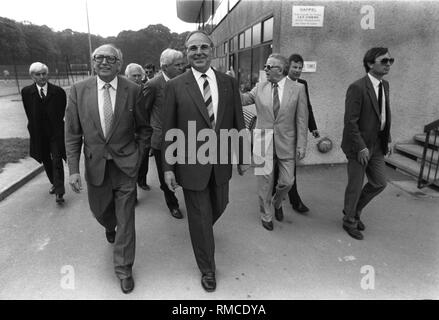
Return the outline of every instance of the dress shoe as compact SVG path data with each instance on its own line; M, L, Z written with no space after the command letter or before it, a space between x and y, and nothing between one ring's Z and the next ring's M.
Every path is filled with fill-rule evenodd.
M309 211L309 208L304 205L302 201L300 201L296 204L292 204L293 209L298 212L301 213L305 213Z
M56 203L60 204L63 203L64 203L65 199L64 201L63 194L56 194Z
M106 238L109 243L114 243L115 241L116 231L114 230L110 231L106 230Z
M120 279L121 289L123 293L127 294L131 292L134 288L134 281L132 276L129 277L124 279Z
M177 219L181 219L183 218L183 214L181 212L179 208L175 208L170 210L172 216Z
M364 223L360 220L357 220L357 229L360 231L364 231L366 227L365 227Z
M261 220L262 224L262 226L266 229L270 231L272 231L274 227L273 226L273 222L271 221L267 222L263 220Z
M355 227L350 227L344 224L343 225L343 229L353 238L358 240L362 240L363 238L363 236L361 232Z
M56 187L52 186L49 191L49 194L55 194L55 188Z
M202 286L207 292L211 292L215 291L216 287L216 282L215 273L211 272L210 272L203 274L201 278L201 282Z
M150 186L145 183L146 184L141 183L143 184L138 184L139 188L143 189L144 190L149 191L151 190Z
M275 207L275 217L278 221L282 221L284 217L283 210L281 206L279 209L276 209Z

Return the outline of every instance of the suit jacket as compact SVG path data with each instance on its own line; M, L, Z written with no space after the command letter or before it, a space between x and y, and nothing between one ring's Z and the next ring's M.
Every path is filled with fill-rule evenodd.
M317 130L317 127L313 112L308 89L307 81L299 78L300 79L297 79L298 82L303 84L304 85L307 97L307 102L309 118L308 123L308 128L310 132Z
M202 95L192 71L190 70L166 83L164 107L162 117L163 140L162 147L163 171L174 171L178 182L185 189L196 191L204 190L207 186L213 170L217 186L229 181L232 175L232 165L230 161L230 144L227 154L222 154L229 159L229 163L221 164L218 160L221 156L221 146L219 142L219 129L235 129L239 131L245 128L238 86L236 80L222 73L215 71L218 89L218 107L215 130L217 141L217 164L206 163L200 163L196 153L205 141L195 141L188 131L188 122L193 121L196 126L195 135L203 129L210 129L211 127L207 110ZM165 134L171 129L180 129L183 133L186 141L184 145L184 163L171 164L166 161L166 149L174 142L165 140ZM188 143L195 144L195 153L188 149ZM190 157L194 163L189 163Z
M28 121L27 127L30 135L30 156L40 163L44 157L46 157L50 149L42 147L50 141L45 141L45 132L50 131L50 134L55 138L58 148L61 152L64 159L66 158L65 152L64 135L64 118L66 106L66 92L60 87L47 82L47 93L44 101L41 100L36 84L24 87L21 92L23 104ZM44 128L45 122L44 118L49 121L50 129Z
M286 79L280 106L277 117L274 117L272 91L272 83L267 81L258 83L251 91L241 95L243 105L255 104L257 113L257 120L255 129L273 129L274 138L274 143L276 154L279 159L296 159L296 149L305 152L307 141L308 115L305 87L301 84L293 81L287 77ZM254 145L260 145L260 140L265 138L264 132L260 130L255 130Z
M365 76L350 85L346 93L344 123L343 136L341 146L343 151L347 157L356 157L359 151L367 147L370 150L376 142L379 136L381 136L382 148L384 155L388 150L388 144L391 140L390 134L391 116L389 105L390 105L389 96L389 83L382 79L385 96L386 122L384 130L380 132L381 120L381 115L379 111L378 101L371 81L368 75Z
M166 83L165 79L162 73L161 73L145 83L143 91L145 98L145 105L147 116L149 120L149 123L152 129L149 133L151 141L151 147L157 150L161 150L162 136L162 129L161 116L163 107L164 99L164 90Z
M66 128L65 132L67 157L70 174L79 173L79 163L82 143L84 143L85 169L85 176L88 183L98 186L102 184L104 178L106 159L109 153L117 166L129 177L135 178L145 149L147 125L142 104L142 98L141 87L125 78L118 75L118 82L112 127L105 139L99 116L96 75L88 79L72 85L66 111Z

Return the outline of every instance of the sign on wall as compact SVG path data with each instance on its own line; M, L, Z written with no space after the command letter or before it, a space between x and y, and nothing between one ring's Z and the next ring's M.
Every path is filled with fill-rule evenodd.
M317 64L317 62L315 61L304 61L302 72L316 72Z
M324 6L292 6L292 27L323 27L324 11Z

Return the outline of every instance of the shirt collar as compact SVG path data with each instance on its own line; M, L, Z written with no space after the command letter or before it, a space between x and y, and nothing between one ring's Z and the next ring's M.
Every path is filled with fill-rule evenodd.
M109 82L114 90L117 90L118 80L118 76L117 76L110 82ZM103 88L106 83L97 76L97 85L98 89L103 89Z
M378 87L381 82L380 80L379 80L369 73L368 74L368 75L374 87Z
M37 84L35 83L39 92L41 91L41 88L43 88L44 92L48 93L47 92L47 89L48 85L46 81L46 84L42 87L41 87Z
M279 81L277 82L278 88L282 90L285 84L287 76L286 78L286 76L284 77Z
M165 72L162 72L164 79L166 82L170 80L170 79L166 74Z
M203 74L206 74L208 78L213 79L215 79L215 75L213 69L211 67L204 73L202 73L198 71L192 67L191 68L193 73L196 80L198 81Z

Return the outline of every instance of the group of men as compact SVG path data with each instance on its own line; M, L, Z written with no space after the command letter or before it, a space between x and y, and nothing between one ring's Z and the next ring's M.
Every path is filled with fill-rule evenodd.
M175 163L168 159L167 152L176 142L165 135L178 128L187 139L194 127L197 134L208 129L219 139L219 130L245 130L242 105L255 104L257 113L255 140L264 139L270 147L255 155L272 162L272 166L258 175L258 190L262 227L273 231L273 214L278 221L283 220L282 202L288 193L294 209L303 213L309 210L302 202L297 192L296 179L296 161L305 158L308 129L316 139L319 135L313 114L306 82L299 79L304 62L300 55L293 55L288 59L279 54L270 54L264 68L268 80L259 83L249 92L240 94L237 80L211 67L213 43L208 34L200 30L190 32L186 39L186 62L182 52L171 49L164 50L160 58L161 73L142 84L143 68L135 64L128 64L124 77L119 75L123 62L122 51L110 44L100 46L91 55L96 76L74 84L71 88L67 104L64 90L47 82L48 67L40 63L32 63L29 72L36 83L21 90L31 139L30 155L43 164L58 203L63 202L64 182L62 159L67 159L69 171L69 184L74 192L81 192L80 157L83 148L89 206L96 220L104 227L107 241L113 244L113 265L123 293L129 293L135 288L132 273L135 255L135 220L136 184L141 188L146 185L145 160L154 155L161 189L172 216L179 219L184 218L174 191L181 186L183 190L191 241L197 265L201 273L201 285L208 293L216 290L215 245L213 227L225 210L229 201L229 181L232 175L232 160L226 163L215 161L206 163L197 159L193 162L186 143L178 146L183 148L184 161ZM383 155L387 152L390 126L389 91L388 83L380 79L388 72L393 60L386 48L373 48L366 53L363 61L367 75L349 87L346 97L345 124L342 147L348 158L348 185L346 189L343 226L350 236L360 240L365 227L360 218L361 211L367 203L385 187ZM241 176L249 167L241 148L236 169ZM215 159L231 159L231 150L218 148ZM197 155L204 142L197 139L194 143ZM368 183L363 187L364 173L368 178ZM191 68L184 73L187 62Z

